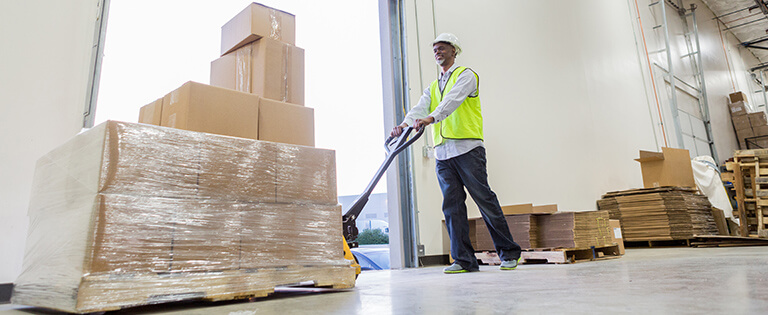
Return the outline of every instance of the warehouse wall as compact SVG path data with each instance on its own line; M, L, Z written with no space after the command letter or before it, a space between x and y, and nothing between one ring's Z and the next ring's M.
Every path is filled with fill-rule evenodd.
M12 283L21 272L28 219L26 215L35 163L40 156L79 132L82 126L91 57L98 0L78 0L74 1L0 1L0 90L0 175L0 255L0 283Z
M502 204L557 204L562 211L595 210L595 201L608 191L642 187L639 164L633 160L640 150L659 150L664 143L650 79L655 78L662 94L664 86L657 69L653 76L649 73L637 20L639 10L648 45L663 44L652 30L647 0L638 0L637 10L634 0L534 1L481 1L469 6L458 0L410 0L405 2L407 19L406 24L411 106L415 105L422 92L439 73L431 51L431 42L440 32L453 32L460 38L464 51L457 62L475 70L480 76L480 90L485 121L485 143L487 148L489 181ZM757 61L749 53L736 48L737 39L724 33L725 49L720 44L720 35L712 13L699 2L698 18L715 139L721 161L728 157L737 144L725 105L725 97L735 89L747 89L749 84L743 71ZM434 172L434 158L414 157L420 241L425 245L427 255L446 254L449 247L442 223L441 196ZM480 214L470 200L470 218ZM675 45L683 40L679 32L674 35ZM659 106L663 113L668 110L664 102ZM416 147L428 145L422 139ZM686 77L682 66L679 76Z

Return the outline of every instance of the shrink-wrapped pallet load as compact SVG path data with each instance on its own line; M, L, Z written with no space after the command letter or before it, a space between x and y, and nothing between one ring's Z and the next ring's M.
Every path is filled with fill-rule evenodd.
M13 302L73 312L92 312L118 309L122 307L198 298L215 300L267 295L278 285L311 280L318 284L342 288L354 286L355 270L342 257L341 210L336 200L335 160L333 151L300 146L208 134L149 125L108 121L81 134L38 160L29 212L30 222L23 271L15 284Z

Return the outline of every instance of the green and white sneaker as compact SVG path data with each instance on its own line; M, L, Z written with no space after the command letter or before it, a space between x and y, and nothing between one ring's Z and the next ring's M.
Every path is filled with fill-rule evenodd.
M512 270L516 269L519 264L522 260L522 257L521 257L516 260L512 260L504 261L501 263L500 270Z
M444 273L448 274L459 273L465 273L470 271L466 269L465 269L460 265L456 263L453 263L451 266L447 267L444 269Z

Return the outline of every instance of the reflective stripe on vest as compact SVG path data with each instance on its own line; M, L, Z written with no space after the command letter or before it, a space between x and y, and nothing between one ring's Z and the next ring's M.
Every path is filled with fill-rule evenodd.
M433 133L434 147L443 143L445 139L474 139L483 140L483 122L479 97L479 88L476 96L468 96L457 109L441 122L433 124ZM447 94L455 84L459 75L468 68L464 67L458 67L451 75L443 90L440 92L438 80L436 80L431 84L430 89L431 97L430 112L434 111L437 106L442 102L443 96ZM479 82L478 75L471 70L476 77Z

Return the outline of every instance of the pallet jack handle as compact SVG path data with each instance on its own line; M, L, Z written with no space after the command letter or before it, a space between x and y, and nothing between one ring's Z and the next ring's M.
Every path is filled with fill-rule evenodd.
M396 156L406 148L420 138L426 128L424 126L409 138L410 134L417 129L409 126L404 128L400 136L396 137L391 136L385 140L384 146L387 153L386 158L364 191L354 202L342 217L343 221L343 235L350 247L357 247L357 241L358 231L355 220L359 216L365 205L366 205L373 190L380 179L386 171Z

